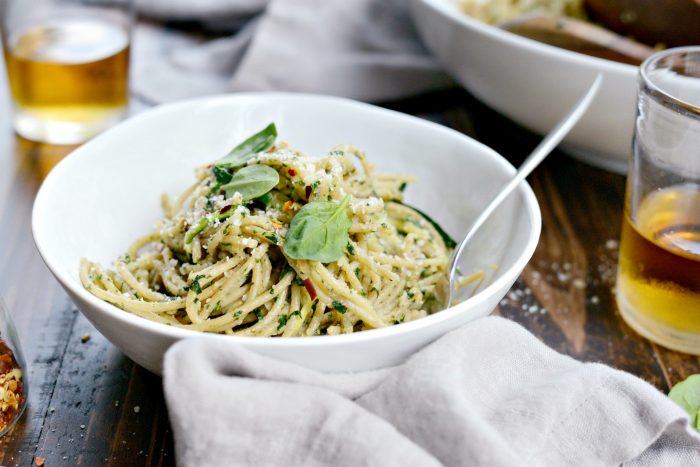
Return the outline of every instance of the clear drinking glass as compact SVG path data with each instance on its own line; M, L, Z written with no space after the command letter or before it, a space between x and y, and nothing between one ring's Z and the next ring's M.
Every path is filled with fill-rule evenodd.
M3 50L14 107L13 125L16 132L27 139L54 144L78 144L99 133L125 116L128 103L128 79L129 49L133 12L130 0L0 0Z
M19 338L10 315L1 297L0 298L0 437L11 429L22 414L26 406L28 386L26 380L26 365L20 345Z
M622 316L631 327L647 338L669 348L689 353L700 354L700 46L668 49L647 59L640 68L638 103L633 149L633 158L628 172L625 212L623 220L616 291L617 302Z

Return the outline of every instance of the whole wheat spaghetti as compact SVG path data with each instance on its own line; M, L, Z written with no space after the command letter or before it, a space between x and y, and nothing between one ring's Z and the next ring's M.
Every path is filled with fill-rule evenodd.
M168 325L207 332L254 336L303 336L350 333L414 320L440 309L449 251L444 236L425 215L402 203L402 193L412 176L376 173L361 151L351 146L337 146L321 158L313 159L274 139L277 130L267 135L270 144L255 147L255 134L220 162L195 169L196 181L173 201L164 195L162 201L164 216L153 232L136 240L110 270L83 258L79 274L84 287L99 298L136 315ZM335 258L331 261L305 259L327 253ZM298 225L307 221L300 231L292 221L299 214Z

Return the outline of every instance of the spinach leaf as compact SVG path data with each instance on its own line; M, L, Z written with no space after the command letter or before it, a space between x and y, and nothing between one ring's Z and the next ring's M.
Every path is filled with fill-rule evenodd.
M284 252L288 257L299 260L309 260L330 263L340 258L344 253L348 244L348 233L351 223L346 211L350 198L348 194L341 202L323 201L314 201L303 206L291 220L284 247Z
M251 165L238 170L232 177L229 183L221 187L226 193L226 198L230 197L236 192L240 193L243 198L243 202L249 201L264 195L276 186L279 182L279 173L274 169L265 165Z
M274 123L270 123L266 128L248 138L233 149L222 159L215 163L215 166L222 167L236 167L244 165L248 160L252 159L255 155L272 147L277 137L277 131Z
M212 170L214 175L216 179L219 184L224 184L229 183L232 177L231 173L227 169L215 165Z
M669 394L669 398L675 402L690 414L690 423L693 428L700 432L700 374L695 374L690 376L685 380L674 385Z
M445 244L448 249L457 247L457 244L455 240L435 221L429 216L425 213L418 209L405 203L400 203L412 209L418 213L436 229L438 233L442 238Z

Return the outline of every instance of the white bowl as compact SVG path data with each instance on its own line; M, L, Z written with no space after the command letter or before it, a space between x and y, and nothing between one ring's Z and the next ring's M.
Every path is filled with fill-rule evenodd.
M512 166L494 151L455 131L417 118L345 99L295 94L245 94L193 100L159 107L132 118L83 145L56 166L44 182L35 200L32 222L34 238L43 259L81 311L102 334L138 364L160 374L164 351L179 339L205 336L239 344L258 352L321 370L339 372L378 368L399 363L409 355L446 332L476 318L489 314L512 285L533 253L540 233L540 211L531 189L525 183L492 218L466 268L488 268L495 263L500 267L484 289L460 305L417 321L350 335L286 338L260 338L205 334L148 321L101 301L83 288L77 274L82 256L111 267L115 258L124 253L133 239L150 231L161 215L159 199L163 191L175 196L193 181L193 167L219 159L227 150L271 121L276 122L280 137L310 155L321 155L338 143L352 143L363 149L379 169L417 174L418 180L407 188L407 200L433 215L456 237L501 185L515 172Z
M483 23L466 15L448 0L412 0L413 18L426 45L446 70L471 93L489 106L534 132L545 134L561 119L591 84L598 73L604 74L604 82L595 100L586 114L564 141L563 149L573 156L599 167L619 173L626 173L627 162L630 155L636 105L636 80L638 67L584 55L531 40Z

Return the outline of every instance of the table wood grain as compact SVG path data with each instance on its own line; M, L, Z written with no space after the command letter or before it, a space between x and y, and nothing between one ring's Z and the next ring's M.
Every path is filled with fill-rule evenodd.
M31 465L40 455L48 465L174 465L173 443L161 386L161 379L134 364L95 330L77 310L44 265L34 245L31 233L31 210L36 191L51 166L74 148L36 144L16 137L10 130L10 110L5 83L0 81L0 291L15 319L29 365L29 402L25 414L12 431L0 440L0 465ZM557 151L529 179L543 211L542 237L531 262L495 312L522 324L548 345L579 360L602 362L638 375L665 392L676 382L698 371L698 358L663 349L640 337L623 322L614 303L613 292L624 191L624 178L583 164ZM464 132L498 151L517 166L540 139L484 106L463 90L454 89L386 105L391 108L437 122Z

